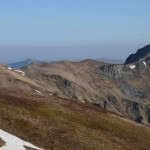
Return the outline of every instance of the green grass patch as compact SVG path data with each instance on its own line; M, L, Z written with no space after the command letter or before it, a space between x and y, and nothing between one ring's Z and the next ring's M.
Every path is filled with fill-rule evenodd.
M104 113L100 111L93 111L85 108L85 111L78 111L79 107L81 107L80 110L83 108L79 105L74 106L72 110L68 107L62 107L64 106L57 103L52 102L40 103L35 106L23 105L19 100L19 104L15 105L9 105L3 101L0 104L0 129L2 129L17 136L22 139L47 150L53 149L58 150L64 149L81 150L113 150L111 149L120 150L148 150L150 146L150 141L149 143L150 135L150 130L144 127L136 125L132 122L124 119L118 116L113 115L109 113ZM31 100L30 104L34 104Z
M37 109L38 113L41 113L39 114L44 115L51 118L55 118L55 119L57 118L59 120L61 118L77 124L84 125L86 127L97 130L101 129L106 130L111 130L112 126L112 122L106 118L106 119L103 117L99 119L99 118L87 116L85 115L72 112L64 110L62 110L55 108L45 107L41 107Z
M144 131L135 130L133 125L128 124L130 123L125 123L122 121L115 119L115 121L109 117L108 119L107 116L99 117L94 117L84 116L83 114L79 114L67 111L61 110L56 108L44 107L40 107L39 109L38 107L38 112L42 115L46 115L46 116L51 118L52 117L59 120L61 118L62 118L70 122L72 122L75 124L79 124L91 129L98 130L102 130L100 131L111 133L113 136L118 137L122 139L124 139L130 142L141 141L139 140L145 139L147 135L143 134L146 132ZM150 134L149 137L150 139Z

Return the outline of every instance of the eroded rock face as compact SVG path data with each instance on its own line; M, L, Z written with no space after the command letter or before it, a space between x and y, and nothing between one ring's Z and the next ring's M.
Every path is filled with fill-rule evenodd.
M150 122L150 106L149 106L144 102L149 100L150 98L150 90L149 77L150 69L149 71L150 63L150 58L146 58L139 61L133 64L127 65L113 65L105 64L98 67L97 68L97 73L105 76L119 87L119 89L129 98L124 100L119 98L118 96L114 95L114 93L110 94L107 95L107 100L105 104L105 109L109 109L107 105L110 103L114 106L114 108L129 118L136 121L140 123L149 124ZM132 68L131 65L135 67ZM146 108L147 105L147 110Z
M149 67L150 69L150 57L146 58L146 63Z
M147 105L145 108L145 110L148 122L150 125L150 105Z
M136 102L130 102L127 104L127 108L126 108L129 119L130 118L133 120L138 121L136 122L142 123L143 117L141 114L140 109L141 105Z
M130 85L123 85L122 88L123 92L130 97L142 99L146 99L149 98L149 89L145 88L135 88Z
M75 88L74 88L76 83L72 82L74 81L69 81L69 80L59 75L51 75L47 76L47 79L50 81L55 83L58 88L59 89L60 89L62 93L69 97L73 99L77 99L77 97L75 93Z
M128 77L132 76L132 73L130 69L128 69L130 68L124 65L102 65L104 66L100 66L99 69L99 73L105 75L110 76L108 77L118 79L124 77Z

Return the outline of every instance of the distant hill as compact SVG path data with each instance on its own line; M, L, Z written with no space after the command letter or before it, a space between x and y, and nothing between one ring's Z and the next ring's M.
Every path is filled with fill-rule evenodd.
M126 59L125 64L128 64L136 62L141 59L146 57L150 56L150 45L148 45L140 49L134 54L132 54Z
M123 64L125 62L123 60L111 59L103 58L101 58L99 59L96 60L106 63L115 64Z
M56 62L54 61L41 61L30 58L27 59L22 61L21 61L13 63L8 64L9 67L14 68L20 68L25 67L35 62L35 63L38 62L44 62L42 63L46 62L44 63L48 62L46 63ZM122 64L125 62L121 60L109 59L105 58L101 58L96 60L98 61L111 64ZM82 60L76 60L76 62L80 61Z
M31 58L29 58L27 59L22 61L9 64L7 65L13 68L19 68L27 66L34 62L40 62Z

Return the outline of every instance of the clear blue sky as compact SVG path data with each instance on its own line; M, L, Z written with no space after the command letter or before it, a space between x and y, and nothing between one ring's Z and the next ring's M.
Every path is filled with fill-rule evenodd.
M73 59L96 58L101 58L103 57L117 59L124 59L129 54L134 52L139 48L144 46L150 43L150 0L1 0L0 3L0 62L16 61L30 57L37 59L53 60L56 59Z

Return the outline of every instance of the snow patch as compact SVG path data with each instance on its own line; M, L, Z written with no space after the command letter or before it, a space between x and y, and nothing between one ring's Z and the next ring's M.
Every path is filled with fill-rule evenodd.
M12 70L12 68L8 67L7 68L8 70Z
M15 70L13 71L18 72L22 74L23 77L25 74L26 73L20 70Z
M24 146L38 150L45 150L43 149L42 149L38 147L37 147L30 143L22 140L17 137L6 132L0 129L0 137L5 143L5 145L4 146L0 148L0 150L26 150L26 148Z
M35 89L33 89L39 94L43 93L39 91Z
M135 65L128 66L132 69L135 69L136 67L136 65Z
M143 63L146 67L147 65L145 61L144 60Z

